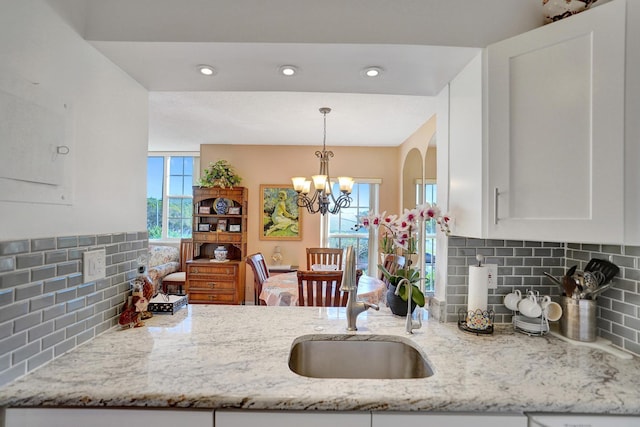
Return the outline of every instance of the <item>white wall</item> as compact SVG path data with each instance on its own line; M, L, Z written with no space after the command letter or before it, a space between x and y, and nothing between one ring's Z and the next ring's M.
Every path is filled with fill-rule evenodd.
M59 99L71 104L73 113L71 121L74 135L70 147L73 152L73 165L65 169L65 174L69 174L73 183L73 205L68 205L0 201L0 241L6 240L67 235L96 234L112 232L144 231L146 227L146 165L148 122L148 97L145 89L105 58L79 36L51 10L43 0L0 0L0 74L14 80L37 82L37 87ZM0 185L14 186L9 180L1 180Z
M449 92L450 92L448 85L437 95L437 120L436 127L437 155L437 203L444 214L450 212L449 197ZM448 240L442 233L438 232L436 236L436 252L437 256L436 269L435 298L441 301L445 301L448 272L448 256L442 256L442 254L448 254ZM455 221L452 230L455 234Z

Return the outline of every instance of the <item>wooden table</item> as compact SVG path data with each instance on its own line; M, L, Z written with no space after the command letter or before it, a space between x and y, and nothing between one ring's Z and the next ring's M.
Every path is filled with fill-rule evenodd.
M264 283L259 299L265 301L268 306L296 306L298 303L298 285L297 272L290 272L269 277ZM370 303L377 304L383 301L386 291L386 284L379 279L364 275L359 279L357 295L359 300L366 301Z

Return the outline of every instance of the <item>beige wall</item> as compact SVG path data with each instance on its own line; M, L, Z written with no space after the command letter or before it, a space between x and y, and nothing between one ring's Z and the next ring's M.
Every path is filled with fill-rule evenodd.
M228 160L243 179L241 185L249 189L249 208L248 253L262 252L268 260L275 246L280 246L283 254L283 264L306 265L306 247L320 246L320 215L303 214L302 223L302 241L263 241L259 239L260 216L259 184L281 184L290 185L292 176L310 176L318 172L319 162L314 153L319 147L309 146L216 145L201 145L201 169L207 167L209 163L222 159ZM380 147L376 148L360 147L328 147L335 153L330 162L330 172L333 176L346 175L356 178L381 178L380 195L380 210L397 211L399 182L397 168L400 147ZM253 275L248 271L247 276L248 283L247 294L249 299L251 294Z
M398 194L413 201L415 193L413 187L415 176L418 172L415 158L417 154L415 150L420 154L423 167L423 179L436 179L436 150L435 146L428 146L432 140L435 142L436 127L436 116L434 115L428 120L417 130L400 146L400 150L398 162L398 170L403 171L405 166L412 169L405 174L402 174L406 177L400 182L401 188ZM408 204L399 199L398 202L399 206L408 207L411 203Z

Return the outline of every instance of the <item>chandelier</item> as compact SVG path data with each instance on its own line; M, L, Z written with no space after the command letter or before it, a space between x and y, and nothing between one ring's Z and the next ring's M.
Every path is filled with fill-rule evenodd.
M326 116L332 109L325 107L318 109L323 114L324 122L323 147L321 151L316 151L315 154L320 160L320 167L319 174L312 176L315 191L312 197L309 197L312 182L304 177L293 177L292 180L294 188L297 193L296 199L297 207L306 208L309 213L313 214L318 213L325 215L328 211L332 214L336 214L343 208L348 208L352 200L350 196L353 185L353 179L350 177L338 177L339 186L341 194L337 197L332 192L332 184L329 172L329 159L334 156L333 151L326 151Z

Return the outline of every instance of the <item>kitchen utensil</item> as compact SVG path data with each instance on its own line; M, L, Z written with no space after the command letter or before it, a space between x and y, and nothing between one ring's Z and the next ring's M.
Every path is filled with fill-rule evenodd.
M613 286L613 283L609 283L605 284L590 292L585 296L591 300L595 300L597 297L599 295L605 291Z
M601 286L607 283L613 279L613 277L617 275L619 271L619 267L609 261L595 258L592 258L585 267L584 272L591 272L598 271L602 273L605 277L604 281L598 285Z
M600 271L596 271L590 272L591 271L586 271L583 276L584 280L584 285L588 291L592 291L598 288L602 282L604 282L605 278L604 274Z
M575 282L571 276L566 275L564 276L563 277L563 288L564 292L567 297L571 297L573 294L576 287L576 283Z
M574 265L568 270L563 278L563 284L564 292L567 297L571 297L573 294L577 285L575 279L574 281L573 276L577 268L577 265Z
M554 276L547 272L544 272L545 276L547 276L551 281L555 283L561 287L563 286L563 285L562 281L558 279Z

